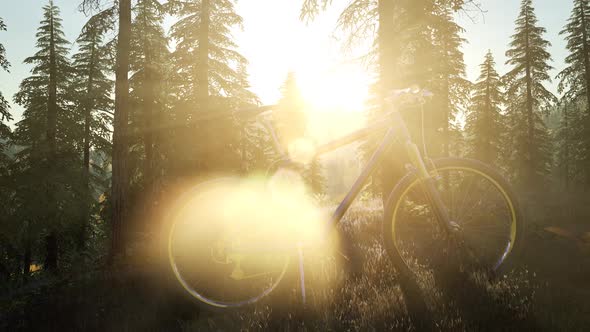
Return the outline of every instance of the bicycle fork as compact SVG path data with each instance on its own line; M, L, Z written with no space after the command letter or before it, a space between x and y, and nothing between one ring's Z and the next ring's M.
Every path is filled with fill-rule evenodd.
M452 221L449 213L435 184L435 179L438 175L435 169L433 169L434 174L428 171L428 169L420 152L416 144L409 140L406 143L406 149L412 163L417 169L420 183L432 208L436 218L448 236L456 232L458 225L453 221Z
M408 140L406 144L406 148L412 162L418 170L418 176L420 183L437 221L446 236L456 248L460 250L462 254L473 254L469 246L459 234L461 229L458 223L453 220L441 196L440 192L436 187L435 180L439 175L435 168L429 171L424 161L416 144Z

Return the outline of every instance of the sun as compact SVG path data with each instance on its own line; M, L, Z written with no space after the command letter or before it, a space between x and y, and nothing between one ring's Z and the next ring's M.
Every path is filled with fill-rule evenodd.
M368 72L359 64L339 64L326 69L321 67L308 66L303 70L296 71L296 75L299 88L309 111L316 112L361 112L365 109L365 104L369 96L369 89L371 82L371 78Z
M307 120L307 135L317 143L327 142L364 127L367 121L366 114L366 105L372 80L371 76L362 65L356 63L340 64L319 61L315 59L306 63L302 69L295 72L298 87L300 91L305 105L304 110Z

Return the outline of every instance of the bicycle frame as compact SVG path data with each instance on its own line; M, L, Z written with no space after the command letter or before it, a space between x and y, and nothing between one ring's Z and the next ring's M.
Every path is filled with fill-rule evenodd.
M326 235L339 223L366 183L393 144L397 139L402 142L412 165L416 168L418 176L429 201L439 222L446 231L450 232L451 228L450 224L451 220L447 210L435 186L422 155L416 144L412 140L407 127L400 113L394 109L390 109L382 119L362 129L358 130L340 138L318 146L315 153L314 158L373 135L376 131L387 130L380 143L344 198L338 206L327 223ZM263 123L272 136L276 151L283 156L282 162L286 164L293 163L280 144L273 126L268 120Z
M396 140L400 141L404 146L410 161L414 167L419 181L436 216L438 221L449 234L452 230L449 214L441 198L434 181L436 174L428 169L421 153L417 146L412 140L401 114L392 107L385 114L382 119L364 128L317 147L313 157L317 157L357 141L367 138L377 132L386 131L380 143L344 198L339 204L326 224L324 235L326 241L332 230L341 220L356 198L369 178L378 166ZM222 307L238 306L255 302L272 291L285 274L290 255L287 255L285 263L277 282L258 296L233 305L221 304L206 301L198 294L194 295L189 285L188 287L175 269L174 272L186 290L202 301L210 305ZM288 246L283 251L297 250L299 265L300 282L302 301L306 303L303 243L296 243L296 246L292 248ZM264 125L272 136L276 150L282 155L281 164L288 166L295 164L284 151L277 137L275 130L270 121L265 121ZM282 253L284 248L259 248L255 246L251 248L243 247L230 247L231 253L242 254L266 252ZM236 263L230 277L241 280L259 276L262 274L246 275L240 268L240 258L235 258ZM169 243L169 256L171 248ZM173 269L177 268L172 263Z

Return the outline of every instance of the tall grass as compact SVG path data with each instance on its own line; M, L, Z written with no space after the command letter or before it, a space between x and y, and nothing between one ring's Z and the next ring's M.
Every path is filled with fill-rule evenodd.
M145 260L141 265L122 267L116 271L96 271L44 284L1 299L0 330L79 331L275 331L413 331L428 330L451 331L477 331L582 330L590 324L590 313L588 281L581 279L570 285L564 282L571 274L569 270L554 271L548 264L559 264L558 252L568 245L556 240L531 236L520 268L508 274L492 277L487 273L458 270L441 251L440 264L434 269L421 271L416 277L416 289L407 286L397 273L381 244L381 210L378 202L368 201L353 206L339 227L344 239L352 239L355 244L344 253L318 254L305 252L305 270L307 302L303 305L298 280L297 264L293 264L289 275L273 294L255 305L231 311L211 311L195 305L175 285L162 282L159 270ZM417 310L412 301L424 302L425 310ZM587 267L575 275L587 273ZM546 256L552 260L541 261Z

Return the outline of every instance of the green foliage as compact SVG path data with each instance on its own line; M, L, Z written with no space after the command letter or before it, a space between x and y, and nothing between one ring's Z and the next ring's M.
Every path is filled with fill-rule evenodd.
M90 221L94 219L92 213L93 205L97 204L98 198L107 190L108 186L105 182L105 170L100 159L110 155L111 145L110 138L113 119L112 118L114 103L111 96L113 91L113 81L109 77L112 73L113 48L104 42L104 36L111 28L112 21L110 14L103 12L91 17L84 26L77 40L78 46L78 53L73 56L73 69L76 73L72 88L72 92L75 108L80 115L83 132L81 138L82 162L80 166L83 172L84 208L82 217L78 226L77 234L73 234L78 250L83 252L92 248L86 244L92 240L93 233Z
M505 143L507 134L505 126L503 112L501 108L505 101L502 89L503 89L501 78L495 68L495 62L491 50L485 55L485 60L480 66L480 74L478 79L474 86L473 93L471 100L471 106L468 110L466 116L466 127L468 146L467 155L473 158L478 159L491 164L504 166Z
M171 27L171 36L176 46L172 56L174 77L172 78L175 92L174 113L175 124L179 126L175 142L192 142L175 147L174 158L182 172L225 170L234 171L240 169L240 131L235 120L229 117L220 116L212 119L210 115L222 110L236 109L258 104L256 96L248 90L246 67L247 61L237 50L237 45L232 38L231 29L242 27L242 17L235 12L234 2L229 0L202 0L186 1L174 0L167 3L169 12L180 19Z
M569 99L578 99L587 95L587 74L590 70L590 68L586 68L589 55L587 54L590 46L590 26L588 20L590 20L590 3L586 0L574 0L574 7L568 22L560 33L560 35L564 35L567 42L566 46L569 53L565 60L567 66L556 76L560 80L558 88L559 92Z
M469 95L472 85L465 77L465 67L463 54L461 48L466 41L460 36L465 30L455 22L450 8L443 7L435 11L432 21L433 49L432 53L434 61L430 61L434 64L432 71L432 83L426 84L436 95L427 117L432 120L430 131L431 139L428 143L431 151L435 154L440 154L446 156L453 154L459 155L463 151L457 151L460 144L461 136L456 116L464 111L468 103Z
M159 127L169 116L169 109L167 105L170 92L169 86L170 58L170 53L168 49L168 39L164 32L163 23L166 12L164 7L159 1L151 0L140 0L134 8L135 16L132 25L131 48L131 71L130 84L131 94L130 121L131 155L130 161L132 178L132 184L138 184L146 188L151 185L154 175L163 169L163 132Z
M111 146L110 139L112 116L114 106L112 98L113 86L113 81L109 76L112 72L113 49L104 42L104 35L110 28L111 21L105 21L99 16L92 16L82 29L81 33L77 40L78 48L78 53L73 56L73 69L77 74L73 86L76 95L74 101L79 112L83 112L84 123L88 122L89 129L88 136L83 138L89 140L89 148L97 151L108 152Z
M14 224L10 219L14 209L12 202L12 198L14 194L14 185L9 166L10 162L10 158L8 154L8 146L7 141L10 137L11 131L6 122L11 121L12 119L8 103L0 90L0 189L0 222L0 284L9 279L11 275L15 273L14 266L18 266L15 262L16 252L11 240L15 231ZM0 69L8 71L10 65L6 58L6 51L4 46L0 42ZM6 26L0 17L0 32L5 31Z
M558 126L554 133L555 149L555 164L556 178L567 190L572 189L576 186L583 187L586 169L583 167L584 163L584 141L579 139L583 134L584 113L585 105L584 101L573 101L563 98L556 112L559 120Z
M586 0L575 0L570 18L560 34L565 36L569 53L565 60L567 66L556 76L559 80L558 91L563 94L563 99L568 106L564 105L562 125L557 137L558 141L558 160L559 166L564 172L564 179L568 184L568 178L573 177L587 185L590 181L590 111L588 107L590 103L590 21L590 3ZM577 149L570 146L576 141ZM586 104L586 107L579 107Z
M36 149L40 152L47 153L47 148L43 146L47 129L46 117L48 93L51 71L55 68L55 77L51 77L57 86L57 105L58 109L56 141L62 150L69 150L78 144L75 139L76 135L71 135L71 130L76 128L75 124L78 119L75 113L71 111L71 101L69 90L73 76L73 69L68 58L68 47L70 43L65 39L59 14L59 9L55 6L49 5L44 7L44 17L38 30L36 46L38 50L34 55L25 59L24 64L34 65L31 76L21 82L19 91L15 96L15 101L24 108L23 119L18 124L15 133L15 143L28 147L20 153L21 157L34 155L32 149ZM55 64L51 63L51 52L55 52ZM54 30L50 31L52 25Z
M11 121L12 117L9 111L9 107L8 103L0 91L0 154L0 163L3 161L4 157L2 152L4 151L4 144L3 140L7 138L10 132L9 127L4 123L7 121ZM0 69L4 70L8 72L10 64L6 58L6 51L4 46L0 42ZM6 31L6 26L0 16L0 31Z
M80 115L73 107L72 89L73 69L68 58L68 42L64 37L58 8L51 3L44 7L44 16L37 33L37 52L32 56L25 59L24 63L34 65L31 76L23 80L14 100L24 108L22 120L17 123L12 143L23 148L17 153L13 168L15 194L13 202L15 206L15 213L12 217L16 221L20 236L16 239L17 243L29 249L41 234L54 234L71 226L73 221L81 219L84 203L83 175L80 160L81 132ZM52 107L56 111L55 115L54 140L50 138L49 112ZM51 89L55 89L55 102L52 106L51 98Z
M369 113L369 118L379 118L382 107L382 96L393 89L414 86L425 88L434 92L435 97L420 107L413 107L402 110L402 114L415 141L421 146L425 144L428 148L428 153L433 156L450 155L458 155L463 153L463 136L456 118L467 106L471 83L465 79L465 67L461 47L465 40L460 36L464 29L455 22L453 15L455 8L445 1L418 0L396 2L392 11L392 18L383 6L388 2L362 1L355 2L366 10L366 21L354 16L353 7L348 7L342 15L338 25L356 39L360 31L361 38L366 38L365 33L369 34L374 46L368 55L369 59L379 68L379 79L372 88L374 95ZM395 183L404 173L403 164L407 162L403 148L398 147L390 154L396 156L379 177L373 176L370 191L390 191ZM366 160L375 148L376 141L374 139L363 146L363 156Z
M100 10L103 4L114 5L90 17L77 40L77 54L68 59L70 45L64 37L57 7L50 1L37 34L37 52L24 62L33 66L31 76L23 80L14 100L25 109L13 135L6 124L11 118L7 101L0 95L0 293L8 294L8 305L0 304L0 326L63 328L62 321L81 329L127 328L171 330L180 327L200 329L282 329L363 330L420 329L410 321L409 305L403 303L399 277L375 238L373 226L381 217L378 207L367 206L349 211L344 224L363 237L358 243L364 263L364 277L346 279L330 257L308 275L310 306L320 319L278 313L265 302L253 309L192 321L179 316L176 305L167 297L150 291L169 289L141 283L159 273L142 274L141 267L131 266L129 274L86 271L107 254L113 200L108 192L113 104L112 66L117 40L107 41L105 33L114 29L119 1L81 0L83 12ZM475 86L465 80L462 29L453 18L456 12L475 2L466 0L351 0L339 16L336 28L345 35L345 47L360 44L370 47L365 59L381 73L375 86L370 117L379 116L382 92L414 85L432 90L436 97L424 106L427 145L433 155L464 154L508 168L516 179L531 182L550 173L551 143L555 144L555 172L566 186L590 179L590 168L588 30L589 7L588 0L574 0L573 13L563 31L569 53L565 69L558 74L560 92L565 95L553 119L559 119L552 142L543 116L556 99L543 85L549 80L549 43L542 38L546 30L538 26L531 0L524 0L508 55L511 70L502 81L488 52ZM243 25L233 0L135 0L133 10L130 52L130 104L118 104L118 110L129 111L129 131L122 134L128 143L120 160L130 166L130 196L131 209L140 210L158 202L139 198L146 190L161 195L169 192L164 186L185 175L204 175L208 172L265 171L277 157L271 147L271 137L259 126L224 111L258 105L258 99L249 90L246 59L240 53L231 32ZM550 300L532 317L535 288L527 274L513 274L491 283L476 276L449 275L448 285L433 279L440 271L427 271L418 278L435 315L423 316L443 330L507 329L534 330L538 319L554 329L587 326L570 312L562 313L550 306L557 294L551 293L552 287L542 289ZM294 76L288 75L276 121L284 146L305 134L305 118ZM16 289L13 282L27 276L30 262L37 265L48 250L44 240L49 233L59 238L60 266L68 272L68 280L51 284L37 273L30 277L42 282ZM326 188L325 167L315 158L302 174L312 192L322 194ZM335 2L330 0L304 0L300 18L310 20ZM402 110L418 143L422 124L419 109ZM541 262L561 263L553 244L543 248ZM176 18L168 37L164 30L165 14ZM9 70L4 47L0 43L0 69ZM457 123L457 116L466 111L465 132ZM319 275L330 278L331 283L313 283ZM388 188L374 180L372 190ZM180 305L185 312L194 312L193 305ZM291 304L300 299L291 287ZM364 151L373 151L375 141L369 141ZM557 216L538 212L546 218L562 220ZM391 4L391 12L384 11L383 4ZM392 151L392 156L402 156L404 151ZM17 318L5 320L5 311ZM0 18L0 33L7 28ZM395 175L385 166L384 175ZM585 308L581 298L579 317ZM564 319L554 320L556 311Z
M516 29L506 55L508 59L506 63L513 67L504 77L507 86L506 97L508 101L507 113L509 129L513 134L510 146L512 151L509 166L514 177L523 184L532 185L545 177L550 172L551 154L551 144L548 132L542 117L555 100L555 96L544 87L543 83L551 80L548 72L553 68L547 63L552 59L547 49L551 44L542 37L546 29L537 25L537 20L531 0L523 0L521 6L520 13L515 22Z

